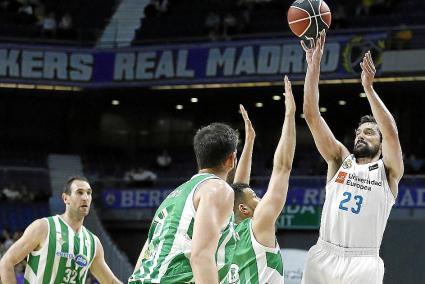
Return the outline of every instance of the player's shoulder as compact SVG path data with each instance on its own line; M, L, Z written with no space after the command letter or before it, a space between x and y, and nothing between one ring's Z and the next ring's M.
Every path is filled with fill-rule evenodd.
M49 227L48 220L45 218L41 218L33 221L26 229L24 233L24 234L27 238L31 238L35 240L43 241L47 236L49 231Z
M194 200L194 206L196 211L198 206L201 200L219 208L226 208L231 203L233 207L234 194L233 190L228 183L223 180L218 178L216 178L207 180L200 185L197 189L195 193Z
M40 218L35 220L28 226L28 230L29 229L35 230L39 232L45 231L47 232L49 227L48 220L47 218Z
M198 192L202 194L220 194L233 195L233 190L229 184L225 181L219 178L213 178L207 180L200 185L199 188Z

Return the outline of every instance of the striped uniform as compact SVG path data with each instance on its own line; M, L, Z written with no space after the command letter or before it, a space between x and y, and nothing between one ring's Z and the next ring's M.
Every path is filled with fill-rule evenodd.
M142 259L140 268L131 275L128 282L132 284L139 283L194 283L193 275L190 263L190 256L195 213L195 209L193 203L193 196L196 189L203 181L211 179L217 179L217 176L210 174L197 174L173 191L168 196L162 203L156 212L148 234L148 248ZM233 218L222 232L220 237L216 254L216 260L219 276L222 280L227 274L236 243L233 225Z
M252 218L246 219L236 226L236 231L239 238L237 242L236 250L228 276L225 283L232 284L283 284L284 280L283 262L279 246L276 241L276 248L269 248L257 242L252 229Z
M303 277L303 283L308 284L331 283L354 283L371 284L382 283L384 272L383 262L379 255L379 250L386 225L390 212L395 200L388 183L384 164L382 160L366 164L357 164L354 155L350 155L345 160L335 175L326 185L326 198L322 213L319 242L309 250Z
M28 256L25 272L25 284L60 284L64 283L81 284L85 284L87 273L96 253L96 245L95 236L83 226L77 234L73 230L59 215L49 217L44 218L48 224L48 234L43 246L40 250L31 252Z

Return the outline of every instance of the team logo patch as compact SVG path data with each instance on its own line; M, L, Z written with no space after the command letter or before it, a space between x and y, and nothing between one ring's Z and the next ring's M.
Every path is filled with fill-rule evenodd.
M85 256L83 255L77 255L75 258L75 262L78 266L83 267L87 266L88 262Z
M351 160L347 160L343 162L342 166L344 169L348 169L352 167L352 162Z
M69 259L74 259L74 255L71 253L64 252L58 251L57 250L56 255L59 257L61 257Z
M231 284L235 284L239 283L239 266L238 266L235 264L231 264L231 266L228 275L228 283Z
M337 178L335 180L336 184L337 183L343 184L347 176L347 173L342 171L339 171Z
M369 167L369 171L371 171L377 169L378 169L378 163L375 164L370 166Z

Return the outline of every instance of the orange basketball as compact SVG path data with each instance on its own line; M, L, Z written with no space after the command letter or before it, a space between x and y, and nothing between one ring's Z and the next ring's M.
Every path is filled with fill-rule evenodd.
M299 37L306 39L310 39L319 37L319 32L324 29L326 30L329 29L331 22L331 14L330 10L328 6L324 1L320 0L296 0L289 8L287 17L289 26L293 33Z

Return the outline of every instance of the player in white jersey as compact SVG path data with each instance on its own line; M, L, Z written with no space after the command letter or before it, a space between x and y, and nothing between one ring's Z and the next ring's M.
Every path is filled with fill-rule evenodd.
M109 268L105 261L103 248L98 238L83 226L84 217L89 214L92 197L92 190L87 180L83 177L71 177L65 184L62 197L66 207L64 214L36 220L26 229L22 237L13 244L0 261L0 274L1 282L6 284L16 283L14 266L28 256L25 274L25 283L38 284L46 284L67 283L84 284L89 269L94 276L102 283L121 283Z
M255 134L245 109L241 105L241 111L245 121L246 138L244 148L237 169L232 187L235 191L235 201L234 208L236 225L236 231L239 237L235 253L226 283L233 284L254 284L258 283L283 284L284 280L283 262L275 235L277 219L280 215L286 200L289 176L291 171L294 156L296 135L295 128L295 104L289 79L285 75L285 118L280 137L274 156L272 173L267 190L263 198L259 199L249 185L253 147Z
M316 146L328 165L325 203L322 213L319 241L309 251L304 271L302 284L331 284L336 283L371 284L382 283L384 272L383 262L379 255L379 250L389 214L398 192L398 184L404 172L401 148L394 119L374 90L373 83L376 70L370 52L366 53L360 65L362 70L361 81L372 111L373 116L362 117L356 131L353 154L337 140L320 114L319 107L319 92L318 88L320 69L320 64L325 42L325 33L321 32L320 37L315 41L311 40L311 47L307 47L303 41L301 44L306 53L306 58L308 66L305 80L303 112L307 123L312 133Z

